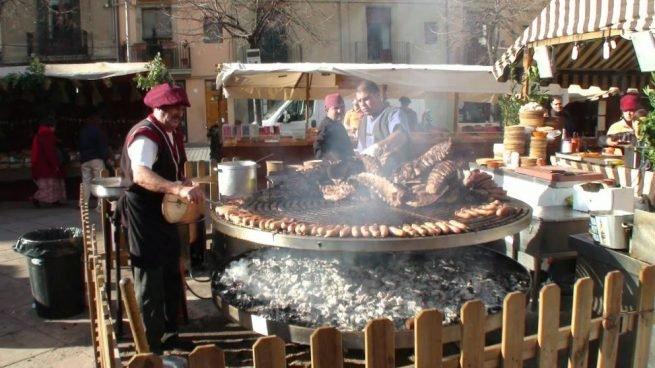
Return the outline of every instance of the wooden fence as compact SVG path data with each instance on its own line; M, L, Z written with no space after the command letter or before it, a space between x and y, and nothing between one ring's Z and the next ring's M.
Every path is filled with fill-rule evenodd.
M443 344L447 340L442 333L443 314L437 310L424 310L414 318L415 368L458 367L522 367L525 360L536 359L539 367L558 367L558 353L567 351L568 368L585 368L590 354L597 354L597 368L616 367L619 335L635 330L635 345L621 348L633 350L633 368L647 368L652 327L655 290L655 266L646 266L640 272L639 301L635 311L622 312L623 275L617 270L606 275L603 302L603 316L592 317L593 281L588 278L578 279L574 288L571 324L560 328L560 291L558 285L550 284L542 288L539 297L538 332L525 337L526 295L516 292L507 295L503 303L501 344L485 345L485 305L478 300L466 302L461 309L461 322L455 339L459 348L459 354L444 356ZM103 273L103 266L96 242L95 229L90 225L88 207L85 203L80 203L84 242L85 273L96 368L121 368L113 323L109 311ZM389 368L395 365L395 337L393 323L387 319L378 319L369 322L365 329L365 363L367 368ZM344 366L343 350L341 333L337 329L325 327L316 330L311 337L311 363L313 368L339 368ZM256 368L279 368L287 366L284 340L275 336L260 337L253 346L253 361ZM214 345L198 346L188 357L189 368L225 368L224 353ZM163 367L161 358L152 354L137 354L127 364L128 368ZM598 351L590 351L589 342L599 340Z
M442 338L443 314L437 310L424 310L416 316L414 325L415 347L415 368L458 367L522 367L525 360L536 358L539 367L558 367L558 352L567 349L568 368L587 368L589 353L597 354L597 368L616 367L619 335L636 329L636 344L630 348L634 353L633 368L643 368L647 366L653 317L653 303L655 295L655 266L648 266L640 271L639 303L636 311L622 312L623 275L617 270L606 275L603 303L603 316L592 318L593 282L588 278L578 279L574 288L571 324L560 328L560 288L553 284L547 285L540 291L538 333L525 337L526 296L518 292L508 294L504 300L503 311L502 340L500 344L485 346L485 306L478 300L466 302L461 310L459 354L443 357ZM394 329L393 323L387 319L378 319L369 322L365 329L365 360L367 368L390 368L395 366ZM324 327L316 330L311 337L311 363L313 368L340 368L344 365L341 333L336 328ZM281 368L287 366L284 341L275 336L260 337L253 347L253 357L255 368ZM189 356L189 368L211 367L224 368L224 353L214 345L198 346ZM161 357L150 354L138 354L128 362L128 368L147 367L162 367ZM589 342L599 340L598 351L590 351Z
M116 337L114 330L114 322L111 317L107 295L109 291L105 289L104 270L104 255L99 254L98 249L95 226L91 226L88 205L81 197L80 206L83 240L83 246L84 268L86 299L89 308L90 328L91 336L94 352L94 362L96 368L113 368L121 366Z

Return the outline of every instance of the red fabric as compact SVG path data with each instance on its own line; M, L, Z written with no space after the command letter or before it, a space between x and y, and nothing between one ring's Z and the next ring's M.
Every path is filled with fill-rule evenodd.
M51 127L45 126L41 126L33 139L32 145L31 160L32 177L35 179L46 178L63 178L63 172L61 169L56 149L56 138L54 132Z
M621 98L620 103L620 107L621 111L635 111L639 109L639 95L635 94L626 94Z
M167 83L163 83L154 87L148 92L144 98L144 104L151 108L158 108L165 106L183 105L189 107L190 105L186 92L180 86L171 85Z
M340 106L344 106L344 102L342 97L341 97L339 93L332 93L334 94L330 94L325 97L324 102L325 108L335 108Z

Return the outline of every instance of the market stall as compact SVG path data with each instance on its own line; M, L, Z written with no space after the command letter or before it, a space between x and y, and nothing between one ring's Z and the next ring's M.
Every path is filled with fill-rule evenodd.
M145 113L140 94L132 80L133 74L145 71L145 63L89 63L87 64L56 64L44 65L43 75L28 74L26 66L0 68L0 184L6 200L25 199L35 191L31 184L30 161L30 149L33 135L41 121L46 118L52 118L57 127L56 134L61 148L71 157L66 169L68 193L76 193L79 187L79 159L77 154L78 136L85 119L91 112L102 111L101 124L109 140L109 144L117 153L122 143L121 139L133 123ZM17 181L27 185L16 185Z

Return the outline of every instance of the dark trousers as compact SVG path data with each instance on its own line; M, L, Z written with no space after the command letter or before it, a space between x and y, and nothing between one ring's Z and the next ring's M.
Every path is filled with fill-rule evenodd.
M151 352L161 355L162 349L162 338L166 334L177 333L177 321L178 313L183 294L182 284L178 258L167 260L157 267L133 267L136 296L141 311Z

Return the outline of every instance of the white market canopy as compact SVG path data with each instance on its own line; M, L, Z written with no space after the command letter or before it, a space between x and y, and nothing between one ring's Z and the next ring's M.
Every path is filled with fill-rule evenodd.
M45 76L49 77L82 80L95 80L107 78L138 73L146 71L146 63L119 63L97 62L95 63L71 64L46 64L45 69ZM26 72L28 66L12 66L8 67L0 67L0 78L1 78L13 73L21 73Z
M577 84L585 88L589 86L597 86L603 89L618 87L624 90L629 87L641 87L647 84L650 74L641 72L631 39L638 32L653 31L653 17L655 13L655 0L552 0L548 4L500 58L494 63L493 72L500 82L508 79L510 66L521 69L522 59L525 49L547 46L552 59L554 82L566 88L571 84ZM610 40L616 41L616 48L611 50L609 58L605 59L603 55L604 43ZM576 44L579 50L577 59L573 61L572 52Z
M388 97L407 96L411 98L421 98L433 93L456 93L473 97L477 95L504 94L510 91L510 83L498 83L492 75L490 66L464 65L370 64L323 63L279 63L257 64L223 63L217 78L217 86L222 89L225 96L231 98L283 100L321 99L327 94L339 91L343 94L351 93L362 79L375 82L385 90Z

